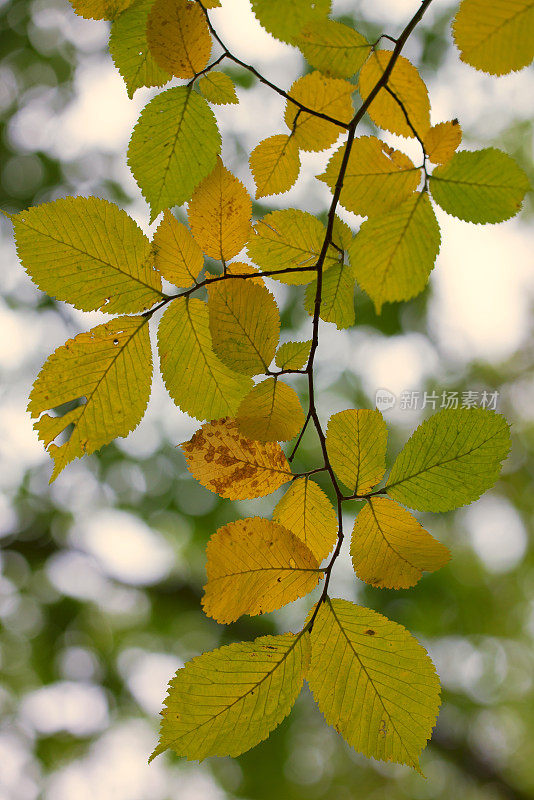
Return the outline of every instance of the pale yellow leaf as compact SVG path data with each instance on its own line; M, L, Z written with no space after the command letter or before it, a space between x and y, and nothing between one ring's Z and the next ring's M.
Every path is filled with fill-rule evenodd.
M267 138L260 142L251 153L249 161L251 169L257 189L256 198L287 192L297 180L300 170L300 162L299 149L293 136L282 134L278 134Z
M154 235L153 243L155 266L164 277L178 287L188 287L195 282L204 265L204 260L202 251L186 226L178 221L169 210L165 210L164 215Z
M234 104L238 104L239 101L236 92L234 83L230 77L223 72L211 70L201 78L198 83L198 87L201 93L209 102L217 105Z
M432 163L439 164L445 164L450 160L461 142L462 136L462 130L456 118L455 120L439 123L431 127L428 131L423 141L428 158Z
M358 72L369 54L371 46L364 37L351 27L342 23L328 19L308 23L302 30L296 39L296 43L309 63L324 74L332 77L349 78Z
M198 3L188 0L155 0L147 22L147 38L151 53L160 67L167 72L179 78L190 79L207 66L212 45L211 35L203 11Z
M355 494L362 495L370 491L381 479L385 471L385 459L387 440L387 429L383 418L378 410L360 409L349 409L332 415L328 423L326 438L326 443L330 462L338 478Z
M242 401L236 416L236 421L240 431L248 437L260 441L286 441L298 435L304 423L304 416L298 396L292 388L280 380L271 377L255 385L250 392Z
M295 80L289 92L290 96L309 108L322 113L343 123L350 123L354 113L351 97L356 88L348 81L326 77L318 72L313 72ZM307 151L321 151L334 144L344 129L330 121L322 119L299 109L295 104L288 100L284 119L300 149Z
M283 525L290 530L304 542L320 564L329 554L335 545L338 531L338 523L335 511L327 496L317 484L306 476L294 480L273 511L273 519Z
M312 341L309 340L302 342L289 341L281 345L275 355L275 363L281 369L298 370L304 367L309 357Z

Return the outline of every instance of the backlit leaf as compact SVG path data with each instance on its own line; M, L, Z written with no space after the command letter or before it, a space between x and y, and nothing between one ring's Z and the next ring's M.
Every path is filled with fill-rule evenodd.
M207 66L212 46L211 35L202 9L197 3L189 0L155 0L147 22L147 38L151 53L159 66L167 72L179 78L190 79Z
M311 592L317 585L322 576L317 560L305 544L292 532L280 524L258 517L253 517L232 522L218 529L208 542L206 571L208 580L202 602L206 614L221 623L231 623L244 614L253 615L271 612Z
M307 679L314 697L328 724L332 725L356 751L377 759L405 764L420 772L419 756L431 735L437 716L440 700L440 687L434 666L425 650L405 628L374 611L340 599L328 600L320 607L311 632L312 659Z
M77 14L87 19L98 19L113 20L132 4L132 0L70 0L71 5Z
M281 380L270 377L254 386L250 392L242 401L236 416L236 420L239 430L249 438L261 441L286 441L298 435L304 423L304 416L299 399L295 391Z
M153 242L155 266L164 277L176 286L183 287L191 286L196 280L204 265L204 259L202 251L186 226L175 218L169 210L165 210L163 218L154 235Z
M298 178L300 170L300 161L299 150L294 137L282 133L263 140L255 147L250 156L250 166L257 189L256 198L287 192L294 184Z
M463 220L478 223L495 223L503 221L513 216L520 210L523 198L529 187L529 181L524 172L510 156L492 147L473 152L463 151L456 153L448 163L435 169L430 178L430 190L435 201L448 213Z
M384 302L407 300L421 292L425 287L439 251L441 238L439 226L433 209L426 193L419 193L395 209L382 216L372 218L363 223L349 249L350 261L356 280L372 299L379 314Z
M297 79L293 84L289 92L290 96L309 108L325 114L343 123L350 123L354 112L351 97L356 88L347 81L327 77L318 72L313 72ZM301 110L293 103L288 100L286 104L285 121L300 149L307 151L321 151L335 143L344 128Z
M214 169L221 146L221 141L214 115L206 101L188 87L174 87L157 95L144 108L133 131L128 150L128 163L145 198L151 207L151 222L163 209L182 204L190 199L196 186Z
M161 299L161 279L152 266L151 244L135 222L121 209L109 202L95 197L70 197L33 207L12 216L18 255L24 267L36 285L43 291L59 300L63 300L84 311L102 309L109 313L120 312L138 312L150 307Z
M120 436L127 436L141 421L149 399L152 375L152 361L147 318L122 316L69 340L49 357L41 369L30 394L28 410L33 418L40 417L34 426L55 462L51 482L55 479L64 467L75 458L91 453ZM74 401L81 401L77 407L59 416L51 416L43 412ZM71 425L73 426L67 441L59 445L53 444L53 440Z
M296 38L296 43L309 63L326 75L342 78L348 78L358 72L369 54L371 47L365 38L354 29L339 22L327 19L308 23Z
M198 80L198 87L203 96L211 103L219 105L232 104L238 104L238 99L234 83L230 77L222 72L212 70Z
M416 518L391 499L377 496L369 499L356 517L351 542L351 557L356 575L363 581L377 587L398 589L411 587L417 583L422 576L423 571L433 572L446 564L451 556L448 549L424 530Z
M330 462L338 478L355 494L361 495L370 491L381 479L385 471L385 457L387 441L387 429L383 418L379 411L366 409L349 409L332 415L328 423L326 438L326 443Z
M234 420L222 419L203 425L193 436L190 441L182 445L189 470L200 484L224 498L235 500L262 497L272 493L293 477L288 463L279 443L262 443L248 439L240 433Z
M334 323L339 330L350 327L355 324L354 296L355 280L350 267L345 264L339 264L332 267L323 275L322 282L320 317L324 321ZM315 308L315 300L317 289L317 278L306 287L305 300L305 307L309 314L313 316Z
M162 316L158 331L158 344L161 372L166 387L173 400L183 411L200 420L217 418L223 415L234 415L240 402L250 389L251 385L250 379L229 369L215 354L210 333L208 305L199 299L176 298Z
M340 196L340 203L348 210L363 216L381 214L398 206L412 195L419 185L421 178L421 172L405 154L392 148L373 136L365 136L355 139L352 146ZM332 155L324 173L318 177L334 191L345 149L344 145Z
M422 423L416 430L395 461L387 482L388 495L410 507L422 511L448 511L476 500L480 495L494 484L498 477L502 462L508 454L510 446L509 427L504 417L486 409L476 408L443 409Z
M312 342L311 339L303 342L298 342L292 341L281 344L275 356L275 363L281 369L292 369L297 370L303 368L308 359Z
M255 285L246 279L231 279L212 283L208 288L210 327L215 352L227 366L244 374L253 375L265 372L273 359L279 339L280 319L277 305L272 295L265 286Z
M399 56L393 68L387 84L403 105L411 124L422 139L430 127L430 103L427 89L416 68L404 56ZM414 133L409 126L402 108L392 95L383 86L372 101L368 111L370 117L377 126L396 134L406 137L413 137ZM358 88L363 99L366 99L382 76L391 58L392 51L386 50L374 51L361 69Z
M338 527L337 518L334 509L327 496L317 484L306 476L294 480L273 511L273 519L292 531L298 538L304 542L320 563L327 557L332 550L336 542Z
M191 760L201 760L209 756L237 756L253 747L268 736L289 713L301 689L309 664L309 637L305 634L295 635L288 633L277 636L264 636L249 642L228 645L194 658L178 671L170 683L162 715L160 742L150 759L169 748Z
M461 127L456 119L455 120L439 123L430 128L424 138L424 143L425 149L430 161L436 164L446 164L453 156L462 139L462 132Z
M531 0L463 0L453 23L453 36L463 61L478 69L496 75L500 75L521 69L530 64L534 56L534 6Z
M146 34L147 17L153 4L154 0L138 0L115 19L111 27L109 46L111 56L127 87L128 97L132 97L136 89L147 86L162 86L170 80L170 74L159 67L149 49Z
M248 263L239 261L232 261L227 264L227 273L237 275L252 275L257 272L257 268ZM250 277L246 279L247 283L251 283L262 286L265 285L263 278L259 276L257 277Z
M191 231L206 255L218 260L227 260L237 255L247 242L251 232L251 222L252 206L250 197L244 186L230 171L226 169L219 158L214 169L195 190L188 206L188 218Z
M262 26L270 33L278 39L290 43L294 43L298 35L306 23L313 20L320 20L325 21L330 11L331 5L331 0L291 0L291 4L284 0L251 0L252 9Z

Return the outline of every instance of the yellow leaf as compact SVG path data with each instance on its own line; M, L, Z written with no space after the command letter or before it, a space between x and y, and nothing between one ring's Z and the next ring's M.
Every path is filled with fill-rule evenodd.
M236 421L240 431L249 438L260 441L286 441L298 435L304 423L304 416L298 396L292 388L280 380L271 377L255 385L247 396L242 401L236 416Z
M290 96L309 108L325 114L343 123L350 123L354 113L351 97L355 90L354 86L345 80L329 78L318 72L313 72L295 80L289 92ZM333 123L300 110L297 106L288 100L284 119L300 149L307 151L321 151L335 143L343 129Z
M312 342L311 339L303 342L295 342L291 341L280 345L275 357L275 363L281 369L285 369L298 370L304 367L308 360Z
M265 286L255 285L244 279L228 279L212 283L208 286L210 329L215 351L221 360L229 367L241 373L252 375L265 372L273 359L279 339L280 319L277 305L272 295Z
M336 543L338 524L335 512L327 496L316 483L306 476L294 480L273 511L273 519L292 531L298 538L304 542L316 558L319 564L328 556Z
M405 154L388 146L377 138L372 136L364 136L354 140L351 150L340 196L340 203L348 210L363 216L382 214L399 205L411 196L417 188L421 179L421 172ZM334 191L345 149L344 145L332 155L324 173L318 177Z
M238 100L234 83L230 77L223 72L211 70L199 80L198 87L201 93L210 103L223 105L228 104L238 104Z
M237 255L247 242L251 232L251 221L252 207L251 200L243 184L226 169L218 157L216 167L195 190L188 206L188 218L191 231L206 255L218 260L227 260Z
M237 261L227 263L227 273L237 275L250 275L257 272L257 268L252 265L245 262ZM246 283L251 283L262 286L265 285L263 278L259 276L257 277L251 277L246 279Z
M220 0L203 0L203 4L205 8L210 9L221 7L221 3Z
M530 64L534 56L534 5L532 0L463 0L453 23L453 36L463 61L478 69L496 75L500 75L521 69Z
M147 21L147 38L151 53L160 67L167 72L179 78L190 79L206 67L210 56L212 44L211 35L203 11L197 3L186 0L155 0Z
M268 737L270 732L288 715L300 691L308 668L310 655L309 635L303 634L295 635L289 633L277 636L264 636L249 642L228 645L195 658L178 671L170 683L162 714L160 741L150 760L168 748L191 760L201 760L209 756L238 756Z
M166 387L173 400L183 411L200 420L217 418L223 415L234 415L242 398L251 389L251 379L230 369L215 355L209 328L209 315L207 303L197 299L177 298L171 304L162 317L158 331L158 344L161 372Z
M357 73L368 56L371 46L364 37L351 27L333 20L327 19L308 23L302 30L297 38L296 43L309 63L324 74L335 77L348 78Z
M440 700L440 685L434 666L425 650L405 628L374 611L340 599L327 600L320 607L311 632L312 658L307 678L314 697L328 724L332 725L356 751L373 758L405 764L420 772L419 755L430 737L437 717Z
M370 491L381 479L385 471L385 457L387 441L387 429L383 418L379 411L364 409L350 409L332 415L328 423L326 441L329 458L336 475L354 494L362 495Z
M293 136L281 134L263 139L250 154L250 166L257 189L256 198L287 192L297 180L300 170L300 164L299 149Z
M332 267L323 275L321 296L320 319L334 323L339 330L351 327L355 322L354 296L355 280L350 267L344 263ZM304 304L306 309L312 317L315 312L315 303L317 288L317 278L306 287Z
M284 283L292 285L309 283L315 276L315 272L301 269L308 266L312 267L317 263L326 232L323 224L314 215L295 209L272 211L257 222L247 246L249 257L262 269L268 271L280 270L288 268L297 268L297 271L271 276ZM338 261L339 255L330 247L323 267L328 268Z
M155 266L164 277L178 287L187 287L192 285L196 280L204 265L204 260L202 251L186 226L178 221L169 210L165 210L164 215L154 235L153 243Z
M430 105L427 89L416 68L404 56L398 56L387 84L403 105L411 124L422 139L430 127ZM413 137L414 134L407 122L402 108L395 99L385 88L381 88L368 109L369 115L376 125L393 133L406 137ZM381 50L373 52L360 71L359 89L362 99L366 99L382 76L391 58L391 51Z
M152 360L147 318L122 316L69 340L49 357L41 369L30 394L28 410L33 418L40 417L34 426L55 462L51 483L64 467L75 458L92 453L119 436L127 436L138 424L144 415L150 394L152 373ZM52 417L41 412L79 400L77 407L61 415ZM58 435L68 429L71 424L72 429L66 442L58 446L51 443Z
M193 436L190 441L182 445L189 470L203 486L225 498L235 500L262 497L272 493L292 477L290 467L279 443L262 443L248 439L241 434L234 420L222 419L203 425Z
M218 529L208 542L206 571L208 580L202 602L206 614L221 623L229 624L244 614L253 615L271 612L311 592L323 576L316 559L305 544L291 531L279 524L256 516L230 523Z
M377 587L398 589L411 587L417 583L422 576L423 571L433 572L446 564L451 556L448 549L424 530L415 517L392 499L377 496L369 499L356 518L351 541L351 553L354 569L358 577L365 582Z
M70 0L72 7L77 14L87 19L99 19L112 20L131 5L134 0Z
M445 164L451 159L460 143L462 138L462 130L456 118L455 120L439 123L431 127L424 138L424 146L429 159L432 163L439 164Z

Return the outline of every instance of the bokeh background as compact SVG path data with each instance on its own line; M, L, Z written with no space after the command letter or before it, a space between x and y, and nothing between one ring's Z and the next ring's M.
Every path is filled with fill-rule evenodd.
M346 554L333 573L334 593L377 609L412 630L430 651L444 684L443 704L435 734L421 761L426 781L402 767L367 760L352 751L323 720L306 688L291 715L267 741L239 758L187 763L167 754L146 765L157 736L159 712L169 678L188 658L218 645L271 632L298 629L311 600L298 601L279 612L224 627L205 617L200 609L206 540L222 523L249 514L270 514L276 498L235 503L221 500L191 480L177 446L199 426L174 406L157 378L146 417L135 433L68 467L50 487L51 467L24 409L31 384L45 357L66 339L106 319L105 314L85 314L47 298L34 287L18 263L8 221L1 219L0 384L1 687L0 800L224 800L232 798L300 800L398 799L489 800L534 798L533 588L534 358L531 313L534 293L532 209L528 200L518 218L494 227L462 223L438 212L444 243L427 291L409 303L389 305L378 318L366 296L356 294L357 327L344 332L322 323L317 375L321 416L349 407L374 407L377 388L395 393L398 402L384 414L390 427L389 463L429 409L402 409L401 392L498 392L498 407L513 424L513 449L498 486L469 508L445 515L420 515L422 522L453 551L451 564L406 592L368 588L354 577ZM125 152L131 127L153 91L140 89L131 102L107 52L108 24L76 18L66 0L0 0L1 208L12 211L67 195L97 195L120 203L148 231L149 212L126 166ZM405 51L419 66L430 88L434 122L458 117L464 131L464 147L503 146L532 175L533 130L530 115L534 81L529 70L496 79L462 65L450 39L450 21L457 3L436 0ZM281 99L232 68L241 103L215 111L224 135L224 163L253 189L246 158L260 139L283 130ZM246 0L223 0L223 8L211 13L219 33L233 50L286 88L305 66L297 51L274 41L257 25ZM400 32L419 0L334 0L334 16L354 22L369 37ZM282 204L324 215L329 193L313 176L321 172L329 153L304 155L303 175L288 195L255 206L256 215ZM309 323L299 290L271 284L283 309L283 338L307 337ZM312 435L304 440L299 466L308 470L320 462ZM405 140L387 139L417 154ZM347 526L358 508L347 506ZM357 229L359 218L343 215Z

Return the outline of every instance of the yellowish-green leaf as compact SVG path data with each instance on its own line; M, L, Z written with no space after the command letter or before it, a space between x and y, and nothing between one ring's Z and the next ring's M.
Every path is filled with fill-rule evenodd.
M215 355L210 334L208 305L199 299L179 298L173 301L162 317L158 331L158 345L162 377L170 396L183 411L200 420L215 419L224 415L234 415L242 399L251 388L251 379L230 369Z
M463 0L453 23L453 36L463 61L478 69L497 76L527 67L534 57L534 5L531 0Z
M304 416L299 399L294 389L281 381L271 377L255 385L247 396L242 401L236 416L236 420L239 430L249 438L260 441L286 441L298 435L304 423Z
M199 80L198 87L203 96L211 103L218 105L233 104L238 104L239 102L233 80L223 72L211 70Z
M147 38L151 53L159 66L167 72L179 78L190 79L207 66L210 55L212 44L211 36L204 13L198 3L188 0L155 0L147 22Z
M375 759L405 764L420 772L419 755L430 737L437 717L440 701L440 685L434 666L425 650L405 628L374 611L340 599L328 600L320 607L311 632L312 658L307 679L314 697L328 724L332 725L356 751Z
M439 225L428 197L425 191L409 199L396 209L380 217L375 217L364 222L349 249L350 261L356 280L372 299L379 314L384 302L407 300L421 292L425 287L439 251L441 239Z
M202 251L186 226L178 221L169 210L165 210L163 218L154 234L153 243L155 266L164 277L176 286L185 287L192 285L203 268L204 260Z
M529 187L529 181L525 173L509 155L494 148L487 148L475 152L465 151L457 152L448 163L435 169L430 178L430 187L433 198L446 212L463 220L478 223L495 223L503 221L515 215L520 210L523 198Z
M69 340L49 357L41 369L30 394L28 410L33 418L40 417L34 426L55 462L51 482L55 479L64 467L75 458L92 453L119 436L127 436L141 421L147 406L151 389L152 361L147 318L122 316ZM62 415L51 416L42 412L79 400L78 406ZM53 440L71 425L72 429L67 440L60 445L53 444Z
M349 409L332 415L328 423L326 438L326 444L330 461L337 476L353 494L362 495L370 491L381 479L385 471L385 458L387 442L387 429L383 418L378 410L360 409Z
M109 50L114 62L126 85L128 95L131 99L136 89L147 86L162 86L170 80L170 75L159 67L149 49L146 34L147 17L153 4L154 0L137 0L115 19L111 27L109 43Z
M262 497L270 494L291 479L292 475L288 462L279 444L270 442L262 443L248 439L241 434L234 420L222 419L203 425L193 436L190 441L182 445L189 470L203 486L225 498L235 500Z
M472 502L496 482L501 468L501 464L508 454L510 446L510 436L508 424L503 416L483 408L462 408L458 409L444 409L432 416L418 427L397 458L389 476L386 488L389 495L409 507L422 511L448 511Z
M159 301L162 297L160 276L153 268L150 242L137 225L126 213L110 202L94 197L69 197L34 207L12 216L18 255L27 272L40 289L59 300L65 301L84 311L102 309L109 313L142 311Z
M340 203L348 210L363 216L382 214L396 207L413 195L421 180L421 172L405 154L392 148L372 135L356 138L352 146L340 196ZM345 149L344 144L332 155L324 173L318 177L334 191Z
M353 238L353 234L349 225L337 216L335 215L332 233L333 243L340 249L344 251L348 250Z
M221 146L221 140L214 115L206 101L197 93L186 87L175 87L157 95L144 108L133 131L128 150L128 163L145 198L151 207L151 222L163 209L182 204L190 199L196 186L214 169Z
M402 104L411 124L422 139L430 127L430 103L427 89L417 69L403 56L399 56L393 68L387 84ZM414 133L408 124L402 107L392 95L383 87L372 101L368 110L369 115L376 125L393 133L406 137L414 137ZM382 76L392 56L392 51L381 50L373 52L361 70L358 88L363 99L366 99Z
M237 255L247 242L251 232L252 203L249 194L241 182L224 167L219 157L214 169L195 190L188 206L188 219L192 233L206 255L218 260L227 260Z
M87 19L98 19L113 20L132 4L132 0L70 0L72 7L77 14Z
M343 123L349 123L354 113L351 97L356 88L348 81L327 77L316 71L295 80L289 92L290 96L309 108L325 114ZM299 109L295 104L287 100L284 120L293 134L293 138L300 149L307 151L322 151L336 142L343 128L327 120L322 119Z
M336 543L338 524L335 512L327 496L316 483L306 476L294 480L273 511L273 519L293 532L298 538L304 542L320 564L328 556Z
M317 585L322 575L317 560L307 546L293 533L281 524L257 517L252 517L227 524L219 529L208 541L206 570L208 580L202 602L206 614L221 623L231 623L243 615L256 615L271 612L311 592Z
M299 370L304 367L308 360L312 342L311 339L303 342L298 342L292 341L281 344L275 356L275 363L281 369Z
M430 161L435 164L445 164L452 158L462 139L462 130L457 119L450 121L439 123L431 127L424 138L424 147Z
M248 253L253 262L264 270L271 271L283 270L288 268L297 270L273 276L282 282L293 285L309 283L315 276L315 272L302 269L309 266L313 267L317 262L323 243L326 231L323 224L315 217L307 212L295 209L272 211L257 222L247 246ZM324 268L328 268L338 261L339 256L331 247L325 260Z
M320 317L324 321L334 323L339 330L350 327L355 324L354 296L355 280L349 265L339 264L330 268L323 276L322 281ZM305 300L305 307L309 314L313 316L315 308L315 301L317 289L317 278L306 287Z
M249 162L257 189L256 198L287 192L294 184L298 178L300 170L300 162L299 149L293 136L282 134L266 138L259 143L251 153Z
M296 43L309 63L324 74L335 77L344 78L350 77L357 73L370 53L371 46L363 36L352 28L339 22L327 19L310 22L302 30L296 39Z
M210 329L215 351L223 362L229 367L242 373L252 375L265 372L273 359L279 339L280 319L277 305L272 295L265 286L255 285L246 279L231 279L211 283L208 288Z
M290 43L296 43L296 40L302 29L309 22L315 20L326 20L331 8L331 0L293 0L289 3L285 0L251 0L252 8L261 25L270 33L279 40Z
M351 549L352 562L357 576L367 583L377 587L398 589L411 587L420 580L423 571L432 572L442 567L449 561L450 553L448 549L424 530L416 518L393 500L378 496L369 499L356 518L352 534Z

